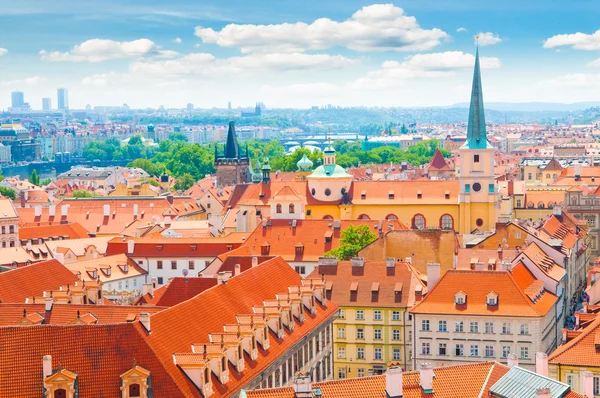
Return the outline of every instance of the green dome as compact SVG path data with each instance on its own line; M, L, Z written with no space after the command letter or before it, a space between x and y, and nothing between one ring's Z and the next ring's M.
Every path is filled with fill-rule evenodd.
M265 156L262 168L263 171L267 170L271 170L271 166L270 166L268 157L266 156Z
M311 170L313 166L313 162L304 154L302 158L297 162L297 167L299 171L307 171Z
M334 152L336 152L332 145L330 143L324 150L323 152L326 154L336 153Z
M330 165L322 165L316 168L310 176L307 177L311 178L334 178L347 177L351 177L344 168L335 164Z

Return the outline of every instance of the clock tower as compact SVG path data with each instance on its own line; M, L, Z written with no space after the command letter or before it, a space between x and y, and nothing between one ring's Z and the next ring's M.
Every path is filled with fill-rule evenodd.
M477 47L475 62L466 141L459 150L460 160L460 198L460 233L471 233L475 231L485 232L494 229L497 218L497 209L496 205L499 199L498 191L494 176L495 149L487 139L483 101L481 79L479 56Z

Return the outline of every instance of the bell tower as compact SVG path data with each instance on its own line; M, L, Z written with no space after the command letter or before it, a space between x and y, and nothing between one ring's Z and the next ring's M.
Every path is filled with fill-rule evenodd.
M483 232L492 230L497 222L496 205L499 197L494 176L495 149L487 139L482 90L480 66L478 49L477 47L475 61L466 142L459 150L460 158L460 233L470 233L476 230Z

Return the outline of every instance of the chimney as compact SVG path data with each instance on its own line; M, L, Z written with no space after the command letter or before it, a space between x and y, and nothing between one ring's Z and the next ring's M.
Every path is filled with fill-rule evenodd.
M31 240L28 240L26 246L27 251L30 252L32 249L32 244Z
M110 205L108 204L104 204L103 207L103 211L104 217L109 217L110 215Z
M53 297L45 297L45 311L47 312L51 312L53 307Z
M433 366L429 363L422 363L420 371L420 384L424 394L433 394Z
M582 375L582 388L581 390L586 397L589 398L594 398L593 373L589 371L584 371Z
M69 205L62 205L61 208L61 216L66 217L68 216L68 211Z
M231 272L227 272L221 271L222 272L218 272L217 277L218 283L221 283L226 284L228 279L232 276Z
M587 302L582 302L582 313L588 313L588 309L589 303Z
M549 387L543 387L545 388L540 388L536 390L536 394L535 397L538 398L552 398L551 391Z
M239 264L235 264L234 271L234 276L238 276L241 272L241 265Z
M251 263L252 267L254 267L258 266L258 259L255 255L254 257L252 257Z
M510 353L507 358L507 366L510 368L517 366L518 366L518 358L517 354L513 353Z
M398 362L393 362L387 365L389 365L388 369L386 373L386 396L390 398L403 398L403 375L402 368L400 367Z
M351 266L354 267L364 267L364 258L362 257L352 257L351 260Z
M482 262L476 262L475 265L475 270L479 271L483 271L486 270L486 264Z
M294 394L294 398L313 398L312 385L309 374L305 372L298 372L295 377L293 386Z
M144 283L143 286L142 294L144 295L148 294L153 295L154 285L151 283Z
M127 254L132 254L134 253L135 245L135 241L133 240L128 240L127 243Z
M567 328L563 328L561 329L562 335L562 344L565 344L567 341L567 333L568 329Z
M497 257L501 262L503 259L503 249L501 244L498 245L497 253Z
M577 163L574 167L574 176L576 181L578 181L580 179L581 173L581 166L578 164Z
M545 377L548 377L548 355L542 352L538 352L537 351L535 360L536 368L536 373Z
M427 287L429 292L439 281L441 273L441 267L439 263L428 263L427 266Z
M387 257L386 260L386 267L389 268L394 268L395 266L395 258L391 257Z
M50 355L47 355L43 356L43 378L44 380L49 376L52 374L52 356Z
M49 208L49 216L53 216L52 217L56 215L56 205L50 205Z
M133 207L133 215L137 217L138 215L138 208L139 208L138 204L134 204Z
M37 217L41 217L42 213L42 209L41 206L37 205L34 208L34 216Z
M151 333L150 324L150 314L146 312L143 312L139 314L139 320L140 322L144 327L148 333Z
M411 264L412 264L412 257L406 257L405 260L406 263Z
M562 216L562 207L558 205L554 205L553 209L552 214L556 216Z

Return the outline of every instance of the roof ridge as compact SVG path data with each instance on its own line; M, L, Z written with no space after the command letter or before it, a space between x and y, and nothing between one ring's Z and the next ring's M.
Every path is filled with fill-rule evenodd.
M600 316L597 316L595 320L587 327L582 330L581 333L570 341L557 347L556 349L548 358L549 361L563 354L575 346L577 342L578 342L591 333L591 332L596 330L600 325Z
M540 312L533 304L529 298L520 288L513 276L512 273L507 271L507 274L517 290L518 290L521 296L526 302L529 306L531 308L540 316L545 315L545 314L540 313ZM545 294L549 293L544 287ZM527 272L531 273L527 267L524 268L528 271ZM535 275L534 278L535 280Z
M482 398L482 395L486 388L489 380L491 376L493 371L496 364L496 362L493 362L490 367L488 371L488 373L481 387L480 394L479 392L478 398Z

